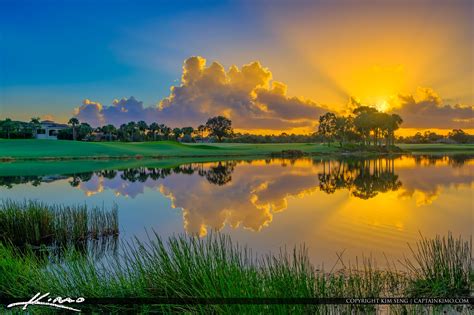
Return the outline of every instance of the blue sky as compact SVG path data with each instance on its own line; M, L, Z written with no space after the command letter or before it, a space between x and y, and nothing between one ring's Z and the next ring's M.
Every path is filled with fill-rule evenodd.
M114 99L134 95L150 107L168 94L170 86L177 83L181 74L182 63L188 56L205 53L210 47L197 45L189 36L195 36L195 30L186 31L185 27L208 29L208 17L213 15L222 19L233 16L236 28L232 28L232 37L249 25L239 25L245 17L244 11L237 20L241 7L220 2L135 1L1 1L0 16L1 107L0 115L4 116L11 112L24 119L36 112L42 114L71 112L86 97L109 104ZM201 36L222 36L221 29L214 32L204 32ZM206 18L202 18L202 13L206 13Z
M350 0L288 1L117 1L0 0L0 119L7 117L28 120L33 115L65 122L86 100L98 110L112 105L114 100L134 96L139 102L133 102L135 118L141 118L140 106L153 107L154 119L169 118L177 124L198 123L189 119L180 121L174 116L184 111L200 118L217 114L228 114L236 121L262 122L262 126L245 124L246 130L277 129L284 123L297 131L309 131L315 127L305 115L319 113L322 109L342 112L348 108L351 98L386 111L396 110L408 117L406 128L470 128L473 102L473 2L468 0L438 1L434 0L392 1L361 0L356 3ZM258 60L259 75L270 73L268 78L248 76L244 79L261 84L255 85L235 104L246 104L246 110L221 103L224 98L236 94L238 86L227 83L214 88L220 90L217 96L209 90L184 89L186 102L169 102L173 108L163 115L154 107L165 98L175 95L169 88L182 84L183 63L191 56L201 56L206 59L200 70L202 75L216 60L225 72L234 64L241 70L245 65ZM262 89L273 95L256 99L256 89ZM101 112L96 115L105 123L108 118ZM110 113L121 109L111 108ZM303 117L309 124L301 123Z

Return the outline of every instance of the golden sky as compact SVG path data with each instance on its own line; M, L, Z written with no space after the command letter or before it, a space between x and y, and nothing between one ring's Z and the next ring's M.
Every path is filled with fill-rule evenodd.
M58 7L63 14L41 7L37 9L41 16L56 16L64 32L59 32L53 18L31 19L18 26L18 20L28 8L20 4L8 8L11 15L4 17L4 40L1 47L6 55L1 79L0 116L27 120L34 114L65 122L73 115L94 125L109 123L119 124L133 120L158 121L172 127L203 124L210 116L221 114L231 118L237 130L264 133L296 132L302 133L315 131L317 117L327 110L342 114L349 112L351 98L384 111L399 113L404 120L400 134L429 129L444 133L455 127L473 131L473 68L474 2L470 0L439 1L435 0L371 0L353 1L349 0L277 1L243 1L225 4L166 7L158 3L149 8L141 2L133 6L125 3L112 7L104 5L86 15L80 13L88 8ZM122 19L133 11L140 19ZM112 14L97 16L103 10ZM89 38L86 46L81 38Z

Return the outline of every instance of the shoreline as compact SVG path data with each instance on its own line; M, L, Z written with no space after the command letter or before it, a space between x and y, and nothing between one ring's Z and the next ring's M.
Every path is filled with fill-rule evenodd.
M153 160L174 159L199 159L204 158L219 159L258 157L274 157L287 158L310 157L331 157L335 158L348 157L377 157L426 154L433 155L453 155L457 154L474 155L474 145L468 144L447 145L443 144L398 144L394 150L385 151L381 148L370 148L366 150L360 150L356 147L341 147L334 145L330 147L320 143L268 143L262 144L240 143L187 144L170 141L146 142L93 142L33 140L0 140L0 163L7 163L19 161L65 161L134 160L149 159Z
M352 152L348 151L338 152L305 152L301 155L285 155L280 152L260 153L253 153L245 154L241 153L231 154L213 154L191 155L140 155L142 154L115 156L116 155L107 156L97 155L85 156L35 157L0 157L0 163L6 163L24 161L95 161L100 160L104 161L123 160L159 160L187 158L192 159L209 158L213 159L246 158L250 158L255 157L260 158L264 157L271 158L293 158L328 157L336 158L347 157L381 157L407 155L474 155L474 149L472 152L464 151L409 151L387 152L358 151Z

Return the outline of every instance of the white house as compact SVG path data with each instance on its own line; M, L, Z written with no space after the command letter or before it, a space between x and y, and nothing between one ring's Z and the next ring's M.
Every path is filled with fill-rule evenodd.
M37 129L36 139L44 139L57 140L57 136L59 131L65 129L69 127L67 124L60 124L49 120L45 120L40 123L40 126L38 130Z

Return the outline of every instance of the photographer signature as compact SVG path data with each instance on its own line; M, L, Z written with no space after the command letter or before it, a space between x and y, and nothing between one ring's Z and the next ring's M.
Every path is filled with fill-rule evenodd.
M35 305L46 306L78 312L81 312L81 310L61 304L68 303L81 303L86 300L82 297L74 299L67 297L66 298L58 297L54 298L48 297L50 294L49 292L44 294L43 295L39 292L28 301L26 302L18 302L7 305L7 308L17 307L19 306L23 306L22 309L25 310L31 305L31 306Z

